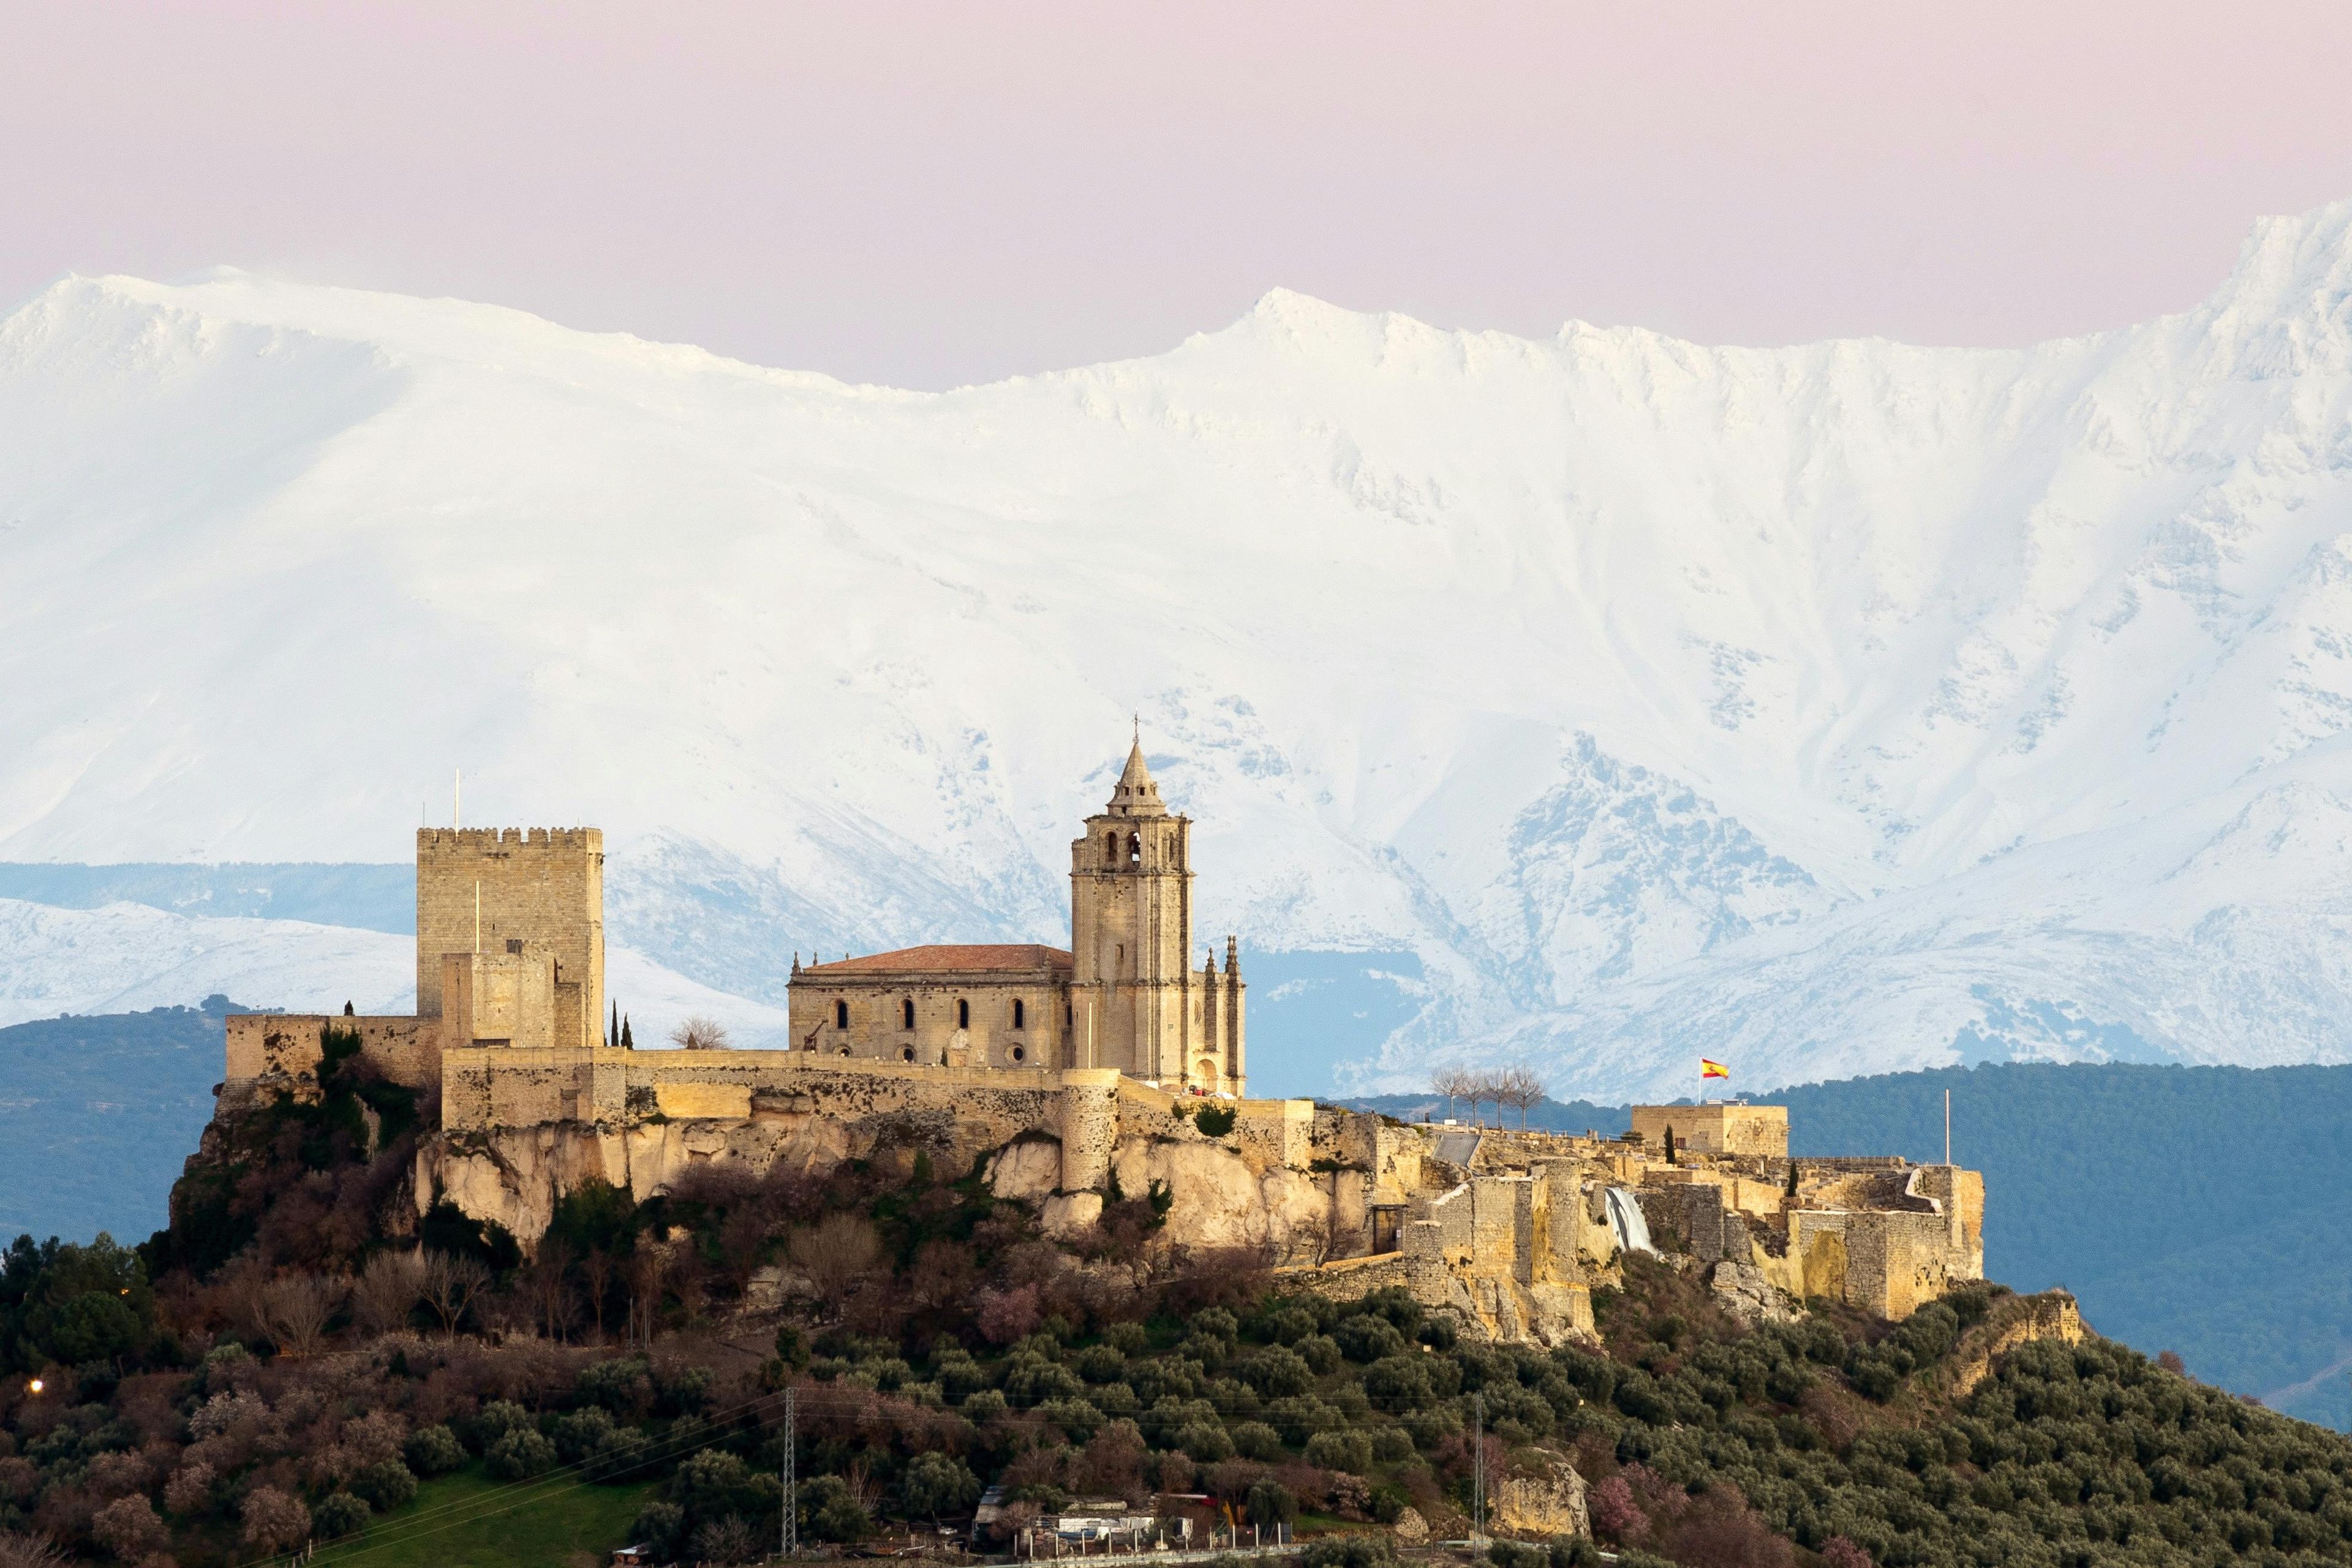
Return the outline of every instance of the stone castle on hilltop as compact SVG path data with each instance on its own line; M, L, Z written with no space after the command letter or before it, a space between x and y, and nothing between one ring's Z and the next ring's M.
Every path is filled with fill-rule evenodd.
M1158 1194L1169 1246L1252 1248L1285 1266L1302 1287L1349 1293L1390 1282L1459 1314L1471 1333L1551 1342L1592 1331L1590 1289L1616 1280L1627 1254L1653 1250L1704 1269L1728 1310L1768 1317L1823 1297L1896 1318L1982 1268L1982 1181L1977 1173L1884 1158L1791 1161L1785 1108L1729 1104L1635 1108L1632 1132L1616 1139L1405 1121L1339 1106L1246 1097L1245 995L1234 936L1194 970L1191 821L1162 803L1138 742L1105 806L1072 844L1070 948L1014 942L919 947L793 968L787 1049L633 1049L608 1037L602 909L603 839L597 829L422 829L417 836L417 1012L397 1016L241 1015L228 1019L221 1119L279 1094L316 1096L329 1035L354 1037L364 1069L415 1090L438 1117L419 1137L407 1195L419 1216L440 1196L533 1245L561 1194L595 1178L648 1198L698 1163L819 1170L849 1159L959 1179L978 1170L999 1197L1034 1205L1049 1236L1086 1233L1112 1201Z

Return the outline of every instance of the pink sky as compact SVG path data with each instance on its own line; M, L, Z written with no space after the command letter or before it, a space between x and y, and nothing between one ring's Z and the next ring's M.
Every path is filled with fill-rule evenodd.
M2352 195L2352 6L2337 4L1601 5L161 5L0 0L0 307L72 270L168 277L220 262L322 281L511 303L574 325L691 342L761 362L927 387L1150 352L1228 322L1275 285L1442 323L1547 335L1567 318L1643 324L1710 342L1782 342L1844 333L1996 344L2112 326L2193 304L2222 277L2251 219Z

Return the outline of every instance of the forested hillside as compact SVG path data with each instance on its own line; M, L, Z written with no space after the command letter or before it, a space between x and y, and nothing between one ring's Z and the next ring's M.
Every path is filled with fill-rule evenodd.
M1987 1272L2024 1290L2063 1284L2096 1328L2150 1354L2175 1350L2194 1374L2340 1429L2352 1425L2352 1380L2341 1365L2352 1352L2352 1210L2341 1200L2352 1158L2352 1068L2188 1068L2168 1066L1996 1064L1808 1085L1756 1098L1790 1108L1792 1150L1800 1155L1887 1152L1924 1163L1943 1158L1943 1093L1951 1091L1954 1159L1987 1175ZM1529 1113L1536 1125L1616 1133L1629 1125L1624 1109L1546 1102ZM1415 1118L1444 1101L1422 1095L1361 1102Z
M528 1261L513 1238L439 1204L419 1224L396 1190L413 1152L412 1101L336 1054L314 1103L279 1102L217 1129L174 1195L175 1225L140 1249L17 1242L1 1260L0 1550L37 1535L126 1562L206 1568L351 1537L391 1560L478 1561L486 1540L512 1542L515 1568L565 1560L517 1535L516 1514L564 1499L562 1552L646 1541L667 1560L750 1562L779 1530L782 1393L795 1391L801 1538L821 1544L928 1537L935 1521L963 1521L992 1481L1007 1507L982 1542L1004 1550L1022 1523L1092 1496L1212 1526L1291 1524L1318 1546L1304 1568L1376 1568L1422 1532L1457 1536L1475 1523L1481 1455L1506 1534L1562 1538L1581 1520L1630 1568L1963 1568L2352 1563L2352 1441L2245 1404L2096 1336L2073 1343L2064 1300L1970 1285L1893 1326L1843 1309L1756 1324L1729 1316L1690 1259L1633 1258L1594 1294L1601 1342L1554 1348L1483 1344L1396 1289L1327 1298L1239 1253L1182 1253L1163 1244L1150 1195L1114 1201L1094 1231L1057 1245L1040 1236L1034 1211L914 1161L842 1163L824 1173L712 1166L646 1205L593 1184L568 1194ZM1556 1538L1548 1550L1500 1548L1493 1568L1587 1568L1592 1547Z

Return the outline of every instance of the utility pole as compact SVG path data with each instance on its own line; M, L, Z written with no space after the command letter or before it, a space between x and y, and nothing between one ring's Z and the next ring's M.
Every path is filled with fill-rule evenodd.
M785 1391L781 1474L782 1502L780 1532L780 1555L789 1559L796 1553L795 1390L789 1384Z
M1474 1446L1473 1541L1484 1540L1486 1487L1486 1453L1483 1439L1483 1393L1474 1395Z

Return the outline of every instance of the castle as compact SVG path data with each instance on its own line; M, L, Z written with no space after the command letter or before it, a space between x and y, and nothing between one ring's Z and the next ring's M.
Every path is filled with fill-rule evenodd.
M595 1178L648 1198L698 1163L818 1169L847 1160L955 1178L978 1172L999 1197L1033 1204L1048 1235L1083 1235L1112 1202L1154 1193L1171 1246L1247 1247L1277 1260L1302 1288L1351 1292L1394 1282L1493 1337L1551 1342L1592 1331L1590 1289L1617 1279L1628 1254L1657 1250L1701 1268L1729 1310L1769 1316L1822 1296L1895 1318L1982 1269L1982 1180L1976 1173L1893 1159L1790 1160L1785 1108L1733 1104L1637 1108L1622 1139L1414 1123L1306 1100L1249 1100L1238 941L1193 971L1190 820L1167 810L1137 744L1107 805L1071 845L1071 944L934 945L793 967L788 1049L624 1049L605 1026L602 835L595 829L420 829L417 839L417 1012L391 1016L249 1015L228 1019L221 1116L279 1094L316 1095L329 1033L355 1037L362 1063L438 1110L418 1141L407 1191L419 1215L442 1197L533 1244L561 1194Z
M1071 845L1070 950L1031 944L931 945L802 967L796 956L788 996L794 1040L803 1048L852 1058L962 1068L1109 1068L1149 1083L1239 1097L1245 1091L1244 994L1235 936L1227 936L1223 973L1211 952L1196 973L1189 967L1193 938L1191 820L1167 812L1137 738L1108 803Z

